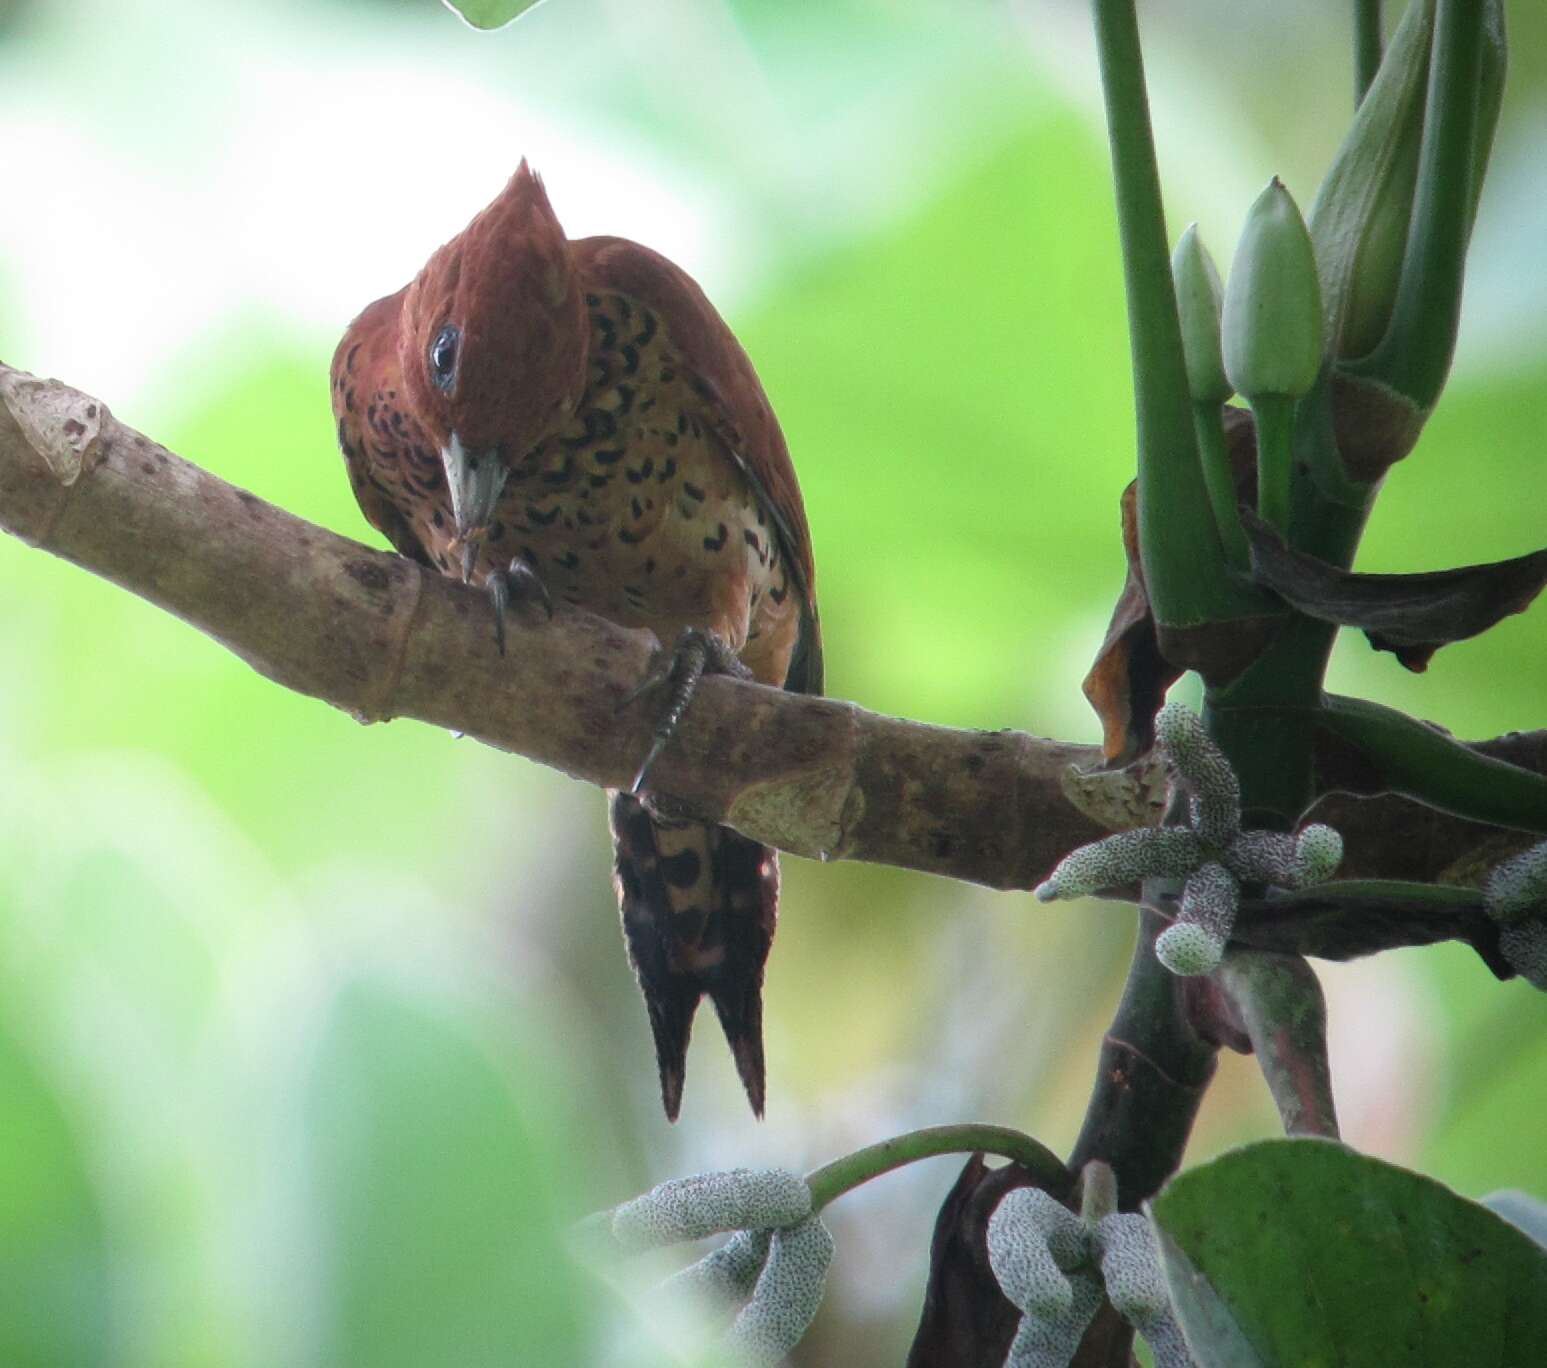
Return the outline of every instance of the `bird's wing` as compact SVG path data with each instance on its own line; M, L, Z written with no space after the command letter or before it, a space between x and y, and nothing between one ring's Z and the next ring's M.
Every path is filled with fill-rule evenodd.
M429 566L432 560L396 501L395 474L405 468L407 454L420 439L417 427L404 408L383 396L398 396L397 324L402 291L371 304L352 322L336 350L331 367L331 394L339 441L355 498L368 521L402 554Z
M749 358L717 311L689 275L660 254L631 241L614 237L591 237L571 243L585 286L620 293L639 301L657 314L704 404L700 415L738 465L778 531L782 552L802 597L801 633L786 680L786 687L799 692L822 692L823 666L811 539L800 491L783 435Z

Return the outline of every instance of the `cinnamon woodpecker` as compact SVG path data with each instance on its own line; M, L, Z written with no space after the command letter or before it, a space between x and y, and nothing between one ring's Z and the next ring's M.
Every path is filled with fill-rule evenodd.
M702 668L723 669L803 693L822 691L822 657L810 536L796 477L780 429L748 356L695 282L668 259L630 240L607 236L567 240L540 181L524 161L498 197L431 258L409 285L367 307L351 324L332 359L332 399L340 444L361 511L401 554L489 590L502 643L506 608L512 597L573 605L677 643L670 701L645 768L669 735ZM726 828L667 819L632 792L610 795L618 893L626 947L648 1009L666 1115L678 1116L692 1016L704 994L713 1002L755 1114L762 1115L765 1095L761 986L776 921L779 871L775 852Z

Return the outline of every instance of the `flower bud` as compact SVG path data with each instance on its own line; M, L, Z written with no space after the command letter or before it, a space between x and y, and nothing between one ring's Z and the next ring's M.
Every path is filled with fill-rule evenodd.
M1222 285L1214 261L1202 243L1195 223L1189 225L1182 235L1172 256L1172 266L1190 395L1195 403L1222 405L1234 391L1225 374L1221 350Z
M1394 32L1379 69L1319 190L1309 219L1324 296L1325 333L1329 351L1335 358L1352 360L1368 355L1383 340L1393 312L1414 215L1420 150L1429 108L1430 73L1435 21L1435 0L1412 0ZM1501 14L1495 2L1483 21L1482 53L1469 194L1430 207L1430 212L1465 213L1469 224L1474 216L1500 105L1505 69L1505 47Z
M615 1209L611 1219L613 1237L620 1249L632 1253L725 1231L786 1226L802 1220L811 1210L811 1192L801 1176L782 1170L734 1169L667 1181Z
M1306 888L1327 881L1335 873L1343 855L1343 843L1340 833L1325 824L1313 823L1305 827L1296 837L1293 887Z
M1194 797L1189 807L1194 829L1205 842L1219 847L1227 844L1240 832L1241 800L1239 781L1226 755L1208 733L1201 719L1183 704L1172 701L1164 706L1155 716L1155 738Z
M1100 1255L1100 1266L1107 1296L1120 1315L1141 1330L1156 1317L1169 1316L1172 1310L1157 1249L1148 1217L1135 1213L1109 1215L1097 1224L1096 1234Z
M732 1361L747 1368L761 1368L781 1363L802 1337L820 1306L835 1244L820 1218L813 1215L795 1226L772 1233L770 1249L750 1299L726 1335L725 1348Z
M1433 36L1434 0L1414 0L1406 9L1345 138L1321 184L1311 211L1311 228L1324 299L1327 344L1334 357L1355 358L1367 354L1380 342L1391 314L1407 240L1424 120L1429 54Z
M1070 1277L1071 1299L1068 1309L1054 1316L1024 1315L1005 1361L1005 1368L1067 1368L1079 1346L1086 1330L1101 1305L1103 1294L1101 1281L1094 1274L1082 1271Z
M1190 977L1209 974L1220 962L1234 924L1239 904L1239 887L1234 876L1218 862L1206 862L1189 877L1183 891L1177 920L1156 939L1155 952L1161 963L1177 976Z
M1143 828L1118 833L1073 850L1033 892L1041 902L1078 897L1109 887L1119 887L1145 877L1183 877L1199 864L1204 851L1197 835L1187 828Z
M1322 353L1322 314L1316 263L1309 235L1294 199L1276 176L1252 205L1238 245L1225 292L1222 321L1222 342L1225 370L1234 389L1250 401L1271 396L1297 398L1309 391L1320 369Z

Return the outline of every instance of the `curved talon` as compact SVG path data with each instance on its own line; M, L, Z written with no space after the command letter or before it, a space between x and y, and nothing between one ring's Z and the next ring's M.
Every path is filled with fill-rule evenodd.
M667 702L654 730L652 743L628 791L637 795L641 790L651 767L676 731L704 672L726 674L739 678L751 678L750 673L729 646L711 632L690 627L684 629L673 648L671 661L667 667L648 676L619 703L620 709L657 685L665 682L670 687Z
M486 577L485 586L493 604L496 638L500 654L505 654L506 644L505 620L515 606L535 604L543 610L548 620L552 620L554 613L551 597L541 578L528 562L518 557L512 560L507 570L491 570Z
M486 579L485 586L492 602L494 616L496 640L499 654L503 656L506 652L506 636L505 619L509 606L510 592L507 576L496 571L490 573Z
M662 751L669 737L657 734L631 783L628 792L635 797L639 795L649 770Z

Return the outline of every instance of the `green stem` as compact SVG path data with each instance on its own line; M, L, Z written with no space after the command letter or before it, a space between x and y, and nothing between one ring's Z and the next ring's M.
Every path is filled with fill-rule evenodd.
M1295 400L1283 395L1260 395L1251 400L1257 430L1258 514L1288 540L1290 535Z
M1129 317L1138 433L1138 494L1141 553L1151 607L1162 627L1180 627L1242 616L1261 610L1256 596L1229 580L1199 460L1190 401L1133 0L1094 0L1093 10L1106 107Z
M1355 42L1356 108L1362 101L1379 68L1382 54L1381 0L1354 0Z
M919 1160L947 1154L983 1152L999 1155L1020 1164L1042 1185L1061 1190L1069 1186L1069 1173L1054 1154L1034 1139L1011 1128L981 1123L963 1123L923 1128L866 1147L832 1161L808 1173L807 1182L811 1189L813 1211L818 1211L843 1194L879 1176Z
M1194 1120L1216 1066L1216 1048L1198 1036L1189 1016L1186 982L1167 971L1154 956L1153 941L1170 922L1141 906L1138 937L1123 995L1102 1045L1093 1090L1082 1128L1069 1159L1069 1169L1082 1171L1093 1158L1109 1164L1115 1174L1122 1209L1131 1211L1155 1194L1180 1164Z
M1244 573L1249 572L1249 550L1238 512L1235 486L1224 433L1221 406L1213 403L1193 403L1194 425L1205 483L1217 530L1229 567Z

